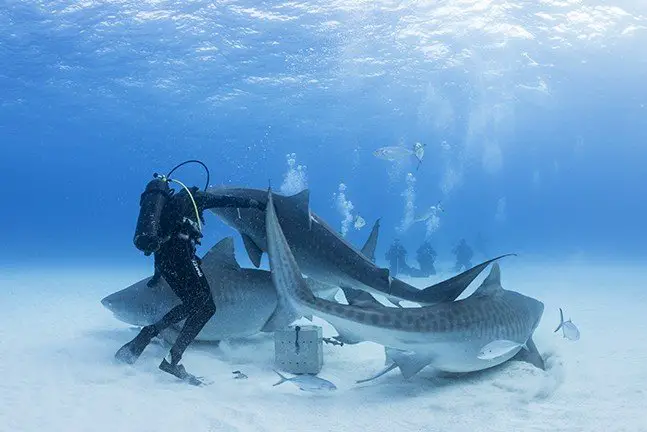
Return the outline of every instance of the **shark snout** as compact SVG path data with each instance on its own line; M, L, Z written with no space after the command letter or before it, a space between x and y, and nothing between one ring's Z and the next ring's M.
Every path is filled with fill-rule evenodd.
M108 297L106 297L101 300L101 304L105 307L109 309L111 306L111 302Z
M117 299L116 299L114 294L112 294L105 297L101 300L101 303L104 307L112 312L115 312L115 309L118 303Z

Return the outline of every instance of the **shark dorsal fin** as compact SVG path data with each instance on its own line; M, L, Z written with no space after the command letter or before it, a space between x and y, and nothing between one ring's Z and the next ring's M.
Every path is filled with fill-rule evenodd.
M309 202L310 190L305 188L304 190L293 195L287 196L275 194L272 194L277 216L277 218L280 214L281 220L286 220L290 223L296 223L302 226L308 225L309 230L312 223Z
M202 267L207 268L222 267L235 269L240 271L240 267L235 257L233 237L230 236L222 239L207 252L202 259Z
M375 223L369 236L361 251L363 255L373 262L375 262L375 252L379 231L380 223L380 219L378 218Z
M296 208L305 212L309 214L309 189L305 189L300 192L290 196L284 197Z
M500 269L499 264L495 262L492 266L489 274L486 278L473 294L473 296L482 296L495 295L503 290L501 283L500 274Z

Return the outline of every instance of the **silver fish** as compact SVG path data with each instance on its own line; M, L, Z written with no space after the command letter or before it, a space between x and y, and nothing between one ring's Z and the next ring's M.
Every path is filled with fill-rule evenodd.
M561 328L563 332L563 337L568 339L572 341L576 341L580 339L580 333L578 329L569 317L568 321L564 321L563 311L559 307L560 315L560 323L554 332L558 332Z
M365 219L360 216L357 216L357 217L354 224L355 229L359 230L359 229L363 228L366 224L366 223Z
M444 212L443 206L442 208L440 200L436 205L432 206L426 211L420 214L418 217L414 218L414 222L423 222L440 213Z
M277 386L285 382L290 382L297 386L300 390L313 392L326 391L333 391L338 388L332 382L316 376L307 374L295 376L291 378L286 377L274 369L275 373L280 377L280 381L274 384L273 386Z
M513 350L523 347L524 345L514 341L503 339L499 339L501 340L496 340L488 344L482 348L477 356L480 359L486 360L490 360L495 359L504 355Z
M417 159L418 159L418 163L417 170L418 170L423 160L424 156L424 148L427 144L422 144L418 142L413 146L413 152Z
M377 149L373 153L373 155L381 159L393 162L401 161L411 156L415 155L415 152L411 149L399 146L388 146Z

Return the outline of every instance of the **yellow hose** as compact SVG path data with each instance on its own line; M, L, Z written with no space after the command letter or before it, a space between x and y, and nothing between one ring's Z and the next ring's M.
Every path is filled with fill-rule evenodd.
M184 188L187 192L193 204L196 215L196 217L200 232L202 232L202 226L201 224L199 212L195 200L188 187L180 181L175 179L168 179L166 180L171 181L177 183Z

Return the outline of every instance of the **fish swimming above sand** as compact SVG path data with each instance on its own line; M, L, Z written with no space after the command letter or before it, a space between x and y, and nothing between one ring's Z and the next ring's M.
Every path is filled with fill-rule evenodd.
M563 337L568 339L572 341L576 341L580 339L580 333L578 329L575 325L570 319L564 322L564 318L562 309L560 307L560 325L556 328L554 332L556 332L562 329Z
M298 375L291 378L286 377L274 369L275 373L280 377L280 381L272 385L277 386L285 382L290 382L297 386L300 390L314 392L329 391L333 391L338 388L331 382L322 378L310 374Z
M373 155L380 159L386 160L392 162L398 162L406 159L415 154L413 150L405 147L399 146L388 146L386 147L379 148L373 152Z
M424 147L427 145L416 142L410 149L402 146L388 146L379 148L373 152L373 155L380 159L386 160L391 162L402 163L412 156L415 156L418 161L418 169L424 157Z
M422 144L418 142L414 145L414 154L418 160L418 164L416 170L418 170L423 160L424 156L424 147L426 147L426 144Z
M439 213L443 213L444 211L440 201L437 204L432 206L424 212L422 213L418 216L414 218L414 222L422 222L426 221L431 218L438 215Z

